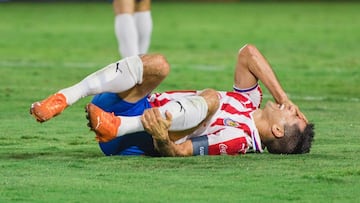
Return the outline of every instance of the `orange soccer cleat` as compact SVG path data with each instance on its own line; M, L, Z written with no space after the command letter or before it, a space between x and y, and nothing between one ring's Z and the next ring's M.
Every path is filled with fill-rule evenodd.
M102 109L91 103L89 103L86 107L87 116L85 117L89 120L88 127L93 131L96 133L96 140L99 142L107 142L117 137L117 135L118 129L121 123L121 121L120 117L115 116L114 113L111 113L103 111Z
M41 102L36 102L32 104L30 110L30 114L39 122L44 122L58 115L68 106L66 100L65 96L61 93L57 93L55 94L50 96L44 100L40 101Z

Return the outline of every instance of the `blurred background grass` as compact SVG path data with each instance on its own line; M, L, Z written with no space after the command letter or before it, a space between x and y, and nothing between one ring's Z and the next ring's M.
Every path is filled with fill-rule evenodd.
M103 157L86 125L83 107L91 98L86 98L68 109L59 117L40 125L28 115L30 104L64 87L74 84L88 74L118 59L117 46L113 31L113 16L111 4L106 2L78 3L18 3L14 1L0 4L0 108L0 185L0 202L100 202L177 202L182 201L191 202L220 201L224 202L253 201L286 202L292 201L309 202L357 202L360 185L359 155L359 95L360 63L358 46L360 39L360 3L199 3L153 2L154 30L150 52L164 53L172 65L172 73L157 90L182 89L200 89L210 87L223 90L230 90L232 86L233 72L237 51L246 43L255 44L271 63L284 87L293 99L316 125L316 139L311 153L303 156L275 156L268 154L248 154L244 156L228 157L153 158L139 157ZM272 98L265 90L265 100Z

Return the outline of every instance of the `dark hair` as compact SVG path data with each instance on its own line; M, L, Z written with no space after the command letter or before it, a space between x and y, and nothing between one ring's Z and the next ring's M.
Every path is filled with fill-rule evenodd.
M285 125L285 133L283 137L274 140L266 144L267 149L270 153L277 154L298 154L309 153L315 132L314 131L314 124L310 123L306 125L305 129L301 132L298 125L288 126L290 125Z

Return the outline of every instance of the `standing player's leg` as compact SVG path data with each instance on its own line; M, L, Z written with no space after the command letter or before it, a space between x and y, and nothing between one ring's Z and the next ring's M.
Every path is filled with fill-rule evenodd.
M111 64L98 71L88 76L78 83L70 87L61 90L57 93L40 102L36 102L31 105L30 113L40 122L44 122L61 113L66 107L71 105L80 99L87 96L107 92L119 93L119 96L130 102L134 102L142 98L151 92L154 88L158 86L164 78L168 75L170 68L164 56L156 54L154 55L135 56L126 58Z
M119 50L120 55L124 58L130 56L137 55L139 54L138 41L138 31L136 25L134 16L135 8L135 0L113 0L113 7L115 15L114 29L116 38L117 38Z
M150 45L152 32L153 24L151 13L151 0L137 0L137 2L135 6L135 10L134 17L137 30L138 34L138 44L139 54L143 54L147 53Z

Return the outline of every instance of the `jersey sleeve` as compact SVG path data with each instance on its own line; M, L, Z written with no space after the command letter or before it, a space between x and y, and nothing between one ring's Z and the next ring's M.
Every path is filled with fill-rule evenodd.
M234 91L242 94L247 96L257 108L259 108L262 101L262 90L259 84L257 83L252 87L247 89L243 89L239 88L234 85L233 87Z
M226 155L224 154L230 155L245 154L249 147L248 140L248 136L241 130L236 128L228 127L215 133L201 136L199 137L191 138L193 146L193 151L194 155Z

